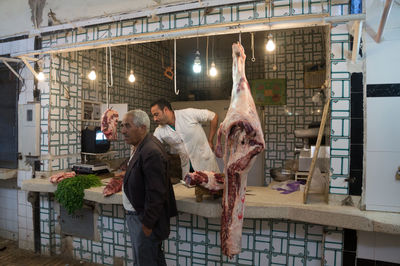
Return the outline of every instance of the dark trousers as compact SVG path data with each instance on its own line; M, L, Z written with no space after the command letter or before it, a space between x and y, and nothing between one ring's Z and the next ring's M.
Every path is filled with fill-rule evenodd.
M126 215L127 223L129 230L132 244L132 248L135 266L166 266L166 263L163 250L162 249L162 241L157 239L152 232L150 236L147 237L144 233L142 229L142 224L140 220L140 215L136 212L128 212Z

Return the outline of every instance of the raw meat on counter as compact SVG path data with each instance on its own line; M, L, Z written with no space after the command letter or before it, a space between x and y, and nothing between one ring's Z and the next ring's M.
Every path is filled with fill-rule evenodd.
M69 178L75 177L76 173L73 171L71 172L63 172L52 175L49 180L50 180L51 183L56 184L57 184L63 180Z
M103 195L105 196L109 196L111 195L119 192L122 191L123 180L125 173L125 171L121 171L121 172L115 174L115 175L108 183L103 190ZM120 167L124 165L124 163L120 165Z
M104 134L108 140L116 140L117 138L117 130L118 120L119 116L117 111L111 109L107 109L102 116L101 121L101 130Z
M106 186L103 190L103 195L105 196L109 196L116 193L121 191L122 189L123 182L123 178L119 177L113 177L108 183Z
M218 130L218 136L215 154L219 157L224 157L224 171L225 175L224 192L222 203L223 210L221 220L221 237L222 253L230 257L241 252L241 242L247 175L255 160L257 154L263 151L265 145L263 132L251 92L250 87L245 75L245 62L246 56L243 48L238 42L232 45L232 54L233 60L232 71L233 85L230 106L225 119L221 124ZM225 137L225 145L224 154L222 154L221 138L223 134Z
M196 172L186 174L185 178L184 179L185 183L189 185L198 185L203 187L211 191L218 191L223 189L224 177L224 175L220 173L217 173L209 171L194 171Z

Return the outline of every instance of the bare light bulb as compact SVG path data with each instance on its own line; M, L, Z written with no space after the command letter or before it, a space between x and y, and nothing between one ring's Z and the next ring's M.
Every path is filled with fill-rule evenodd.
M131 82L131 83L135 82L136 79L133 73L133 69L132 71L131 69L130 74L128 78L129 82Z
M266 45L266 50L270 52L271 52L275 50L276 46L272 38L273 38L272 34L269 34L268 37L268 41Z
M41 71L40 71L37 76L37 78L39 81L43 81L45 78L44 73Z
M201 71L201 64L200 57L200 53L197 49L196 54L196 56L194 60L193 69L194 72L196 73L200 73Z
M93 81L94 80L95 80L97 76L96 75L95 69L93 66L92 69L88 75L88 78Z
M209 71L210 76L215 77L217 74L217 70L215 66L215 64L213 61L211 64L211 67Z

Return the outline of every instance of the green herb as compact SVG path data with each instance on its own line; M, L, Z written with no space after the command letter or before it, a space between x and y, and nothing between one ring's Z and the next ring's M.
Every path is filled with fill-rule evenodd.
M101 186L102 184L98 176L92 175L78 175L72 178L68 178L63 180L59 183L55 192L55 199L67 210L69 214L73 214L77 210L81 209L83 205L84 189L89 189L87 188Z

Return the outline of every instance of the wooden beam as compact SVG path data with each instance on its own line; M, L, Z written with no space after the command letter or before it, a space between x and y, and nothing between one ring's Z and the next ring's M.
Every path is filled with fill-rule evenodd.
M330 104L330 92L326 94L329 95L326 100L321 121L318 135L317 139L316 146L311 164L310 169L308 174L303 196L303 203L306 204L308 196L309 189L311 184L312 176L313 176L317 160L324 131L325 126L328 115L329 108ZM327 190L325 187L324 194L325 192L326 194ZM329 182L325 185L329 186ZM325 199L326 201L327 197L325 194Z
M1 60L4 62L11 62L20 63L21 61L20 59L16 58L0 57L0 61Z
M353 38L352 57L352 62L355 63L356 61L360 46L361 36L362 27L363 23L362 21L355 21L354 26L353 24L354 33Z
M39 77L38 76L38 75L34 69L30 64L25 57L20 57L21 59L25 64L30 71L31 71L35 78Z
M384 8L381 19L377 33L375 33L373 29L368 25L366 25L366 30L369 35L376 41L374 42L380 43L383 33L387 18L392 6L393 2L393 0L386 0Z
M14 76L15 74L17 78L22 82L23 82L23 80L21 76L7 63L7 61L1 58L0 57L0 61L2 61L9 69L13 74L14 72Z
M386 0L380 23L375 40L378 44L380 42L386 22L387 18L392 6L393 0Z

